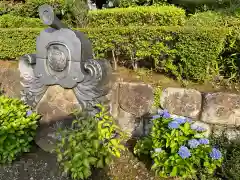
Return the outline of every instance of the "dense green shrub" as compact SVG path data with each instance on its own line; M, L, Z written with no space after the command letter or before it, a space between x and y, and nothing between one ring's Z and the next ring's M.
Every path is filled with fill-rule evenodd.
M65 8L64 17L65 23L66 23L75 27L79 27L81 28L86 26L87 25L88 13L89 8L87 4L87 0L77 0L79 1L73 0L66 0L64 10Z
M0 5L2 4L3 8L3 11L9 14L16 16L32 18L39 18L38 11L39 6L44 5L42 4L47 4L51 5L54 9L55 13L58 17L59 18L69 24L74 26L81 27L82 23L87 20L85 20L87 13L88 8L85 0L78 1L68 0L25 0L25 2L17 3L13 4L15 5L10 6L9 3L2 3L0 1Z
M150 156L153 161L151 169L155 171L158 176L166 178L169 177L194 178L198 176L198 172L201 168L203 174L213 174L216 168L221 166L222 160L223 160L221 152L217 149L212 147L208 139L204 135L205 129L194 124L190 119L182 117L172 117L166 110L162 111L159 110L158 114L152 117L152 127L149 135L139 140L136 145L134 149L134 153L139 156L144 155Z
M17 99L13 99L0 95L0 163L12 162L19 155L24 152L28 152L30 150L31 144L36 133L37 123L40 116L32 112L28 106L24 105L21 101Z
M227 15L220 12L208 11L207 12L197 13L189 17L186 21L185 25L188 26L202 26L209 27L213 26L224 27L233 27L240 26L240 19L234 16Z
M212 176L206 176L205 179L209 179L211 180L215 178L218 179L229 179L238 180L240 176L240 144L239 139L232 140L230 141L227 137L225 133L224 133L219 136L212 136L211 139L212 143L217 144L223 153L223 155L224 159L221 167L219 167L214 175L214 177Z
M0 15L6 14L7 13L11 11L11 6L8 6L10 5L6 2L8 1L1 1L0 4Z
M145 25L158 26L179 25L183 25L185 20L185 12L183 9L172 6L150 6L146 7L137 7L121 8L107 9L94 11L90 11L88 17L88 27L108 27L123 26L136 25L140 26Z
M191 14L197 12L201 12L211 10L216 10L223 9L231 7L233 3L231 2L235 1L239 1L237 0L169 0L170 3L183 8L187 11L188 14Z
M48 4L52 6L55 10L57 14L62 14L62 11L64 11L65 1L66 0L25 0L25 2L23 3L18 3L13 6L12 5L11 11L10 13L16 16L29 17L33 18L37 18L39 17L38 12L39 5L40 6L44 4Z
M183 77L194 80L205 80L212 72L218 62L219 57L224 50L225 42L230 30L225 28L205 28L182 27L178 26L176 27L131 27L84 29L80 29L86 33L92 42L95 54L98 57L106 57L111 52L113 56L120 57L124 57L124 62L133 65L142 61L148 61L155 70L160 71L168 72L178 77ZM35 52L35 40L41 29L0 29L0 38L2 42L0 45L0 59L13 59L24 54Z
M179 70L181 77L187 79L205 81L209 76L207 75L212 75L217 72L215 72L216 68L219 64L218 59L220 55L224 50L226 38L229 30L222 28L213 28L187 27L179 36L178 43L177 41L176 47L177 53L180 58L179 65Z
M120 7L124 7L139 6L146 6L157 5L161 5L167 3L167 0L119 0L118 6Z
M63 169L65 173L69 173L73 179L84 179L88 178L91 174L92 168L102 168L107 165L112 161L112 156L120 157L120 151L126 148L121 144L124 136L120 129L114 122L112 118L103 106L98 106L100 111L93 117L89 117L85 118L77 114L77 119L72 123L72 127L68 129L60 130L58 135L60 138L56 151L58 156L58 161Z
M186 22L185 26L193 26L197 28L199 27L201 28L205 27L208 28L212 26L217 27L225 27L230 28L227 37L224 42L224 48L220 54L215 70L217 74L222 76L230 81L234 81L239 80L239 73L240 69L239 68L240 66L239 61L240 41L239 37L240 24L240 20L238 17L229 15L230 14L224 14L223 12L219 12L207 11L209 12L204 12L195 14L190 17Z
M87 4L83 1L78 1L68 0L64 6L59 8L55 10L58 15L61 9L59 18L63 20L67 24L74 27L86 27L84 26L93 27L110 27L121 26L138 25L140 26L145 25L158 26L179 25L183 25L186 17L183 9L172 6L162 6L136 7L124 8L108 9L92 11L88 13L88 9ZM16 19L23 20L22 27L36 27L32 18L39 18L37 11L34 15L21 15L28 12L24 9L22 13L12 9L11 13L4 16L5 21L8 21L9 25L11 21L15 22ZM14 27L14 23L13 22L11 26L5 26L7 27ZM26 4L21 4L17 6L26 6ZM36 19L36 26L40 21ZM35 9L37 10L39 6L35 5ZM39 28L43 25L40 23ZM1 27L5 27L3 24Z
M25 28L32 27L34 28L38 27L42 27L44 26L40 19L36 18L28 18L17 16L12 15L8 14L6 14L1 16L0 17L0 28Z

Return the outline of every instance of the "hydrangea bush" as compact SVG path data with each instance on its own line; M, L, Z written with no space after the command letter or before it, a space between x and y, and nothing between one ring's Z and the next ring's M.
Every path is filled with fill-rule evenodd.
M184 117L172 117L167 110L159 111L158 114L152 117L153 125L151 131L149 135L139 140L135 146L134 153L139 156L144 155L148 155L152 157L153 163L151 168L155 171L158 176L163 177L172 177L193 178L197 176L199 170L201 170L201 173L208 174L213 174L216 168L221 165L223 159L221 152L217 148L210 145L209 140L205 137L204 132L207 131L203 128L194 124L192 120Z

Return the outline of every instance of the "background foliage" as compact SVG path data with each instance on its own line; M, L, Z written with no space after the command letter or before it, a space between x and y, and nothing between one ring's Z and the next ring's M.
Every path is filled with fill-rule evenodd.
M172 6L161 6L153 7L155 6L143 7L132 7L127 9L121 8L112 9L108 9L93 11L88 12L88 8L84 7L86 6L85 2L72 0L68 0L64 8L66 9L62 9L60 15L56 10L57 16L70 26L79 27L85 27L85 26L93 28L101 27L105 27L126 26L136 26L149 25L154 26L183 25L186 17L185 12L183 9ZM0 28L7 28L30 27L35 28L43 26L41 22L38 17L37 11L35 16L26 14L22 15L18 15L18 12L12 11L13 12L0 16L1 20ZM22 12L25 13L25 11Z
M17 28L44 27L37 17L37 6L46 2L54 6L59 18L65 21L70 27L83 27L82 31L88 35L92 42L96 57L101 57L113 59L114 64L120 63L135 69L142 66L153 69L158 72L164 72L178 79L184 79L196 81L202 81L218 77L223 77L233 81L239 80L239 38L240 22L236 13L226 13L226 10L212 11L202 12L186 16L184 9L169 5L155 5L160 1L133 1L135 3L148 6L135 6L128 8L123 8L107 9L88 12L88 8L84 8L86 1L77 1L73 0L63 1L37 0L29 0L24 3L11 6L7 3L0 3L2 8L7 14L0 17L0 28ZM24 54L34 52L35 48L34 37L35 39L40 30L34 29L0 29L3 43L0 46L0 59L14 59ZM24 9L24 8L31 9L31 13ZM167 4L163 0L159 3ZM168 1L167 3L174 3ZM16 15L23 15L21 17Z

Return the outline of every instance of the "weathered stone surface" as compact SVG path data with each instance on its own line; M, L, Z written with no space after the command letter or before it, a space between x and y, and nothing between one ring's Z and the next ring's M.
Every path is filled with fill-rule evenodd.
M202 97L200 92L193 89L175 88L166 88L162 93L160 100L160 103L163 109L167 109L171 114L174 114L189 117L193 118L197 118L198 117L201 110Z
M208 137L211 135L212 131L212 127L208 124L198 121L195 121L197 122L192 123L203 128L207 130L204 132L204 134L207 138Z
M201 121L202 121L213 124L237 125L240 125L240 96L235 94L230 94L224 93L218 92L220 93L211 93L207 94L204 96L203 107L203 113L202 111Z
M119 105L123 110L132 114L136 117L140 117L144 115L149 112L152 106L154 99L153 93L153 89L150 85L146 84L134 83L120 83L119 86Z
M235 128L229 128L226 126L214 125L213 130L213 136L217 138L224 137L225 137L229 140L232 141L236 141L234 140L240 141L240 130L239 130Z
M218 125L214 125L213 128L212 133L213 131L213 136L215 137L219 137L223 135L224 135L225 129L226 131L226 127Z
M240 141L240 131L235 129L226 129L225 134L228 139L228 140L232 141L236 140Z
M57 117L59 118L54 120L56 121L46 124L40 124L40 126L37 130L36 136L35 139L35 143L43 150L47 152L51 152L55 149L57 140L59 140L62 138L57 135L57 132L59 128L63 129L71 126L72 122L74 119L74 117L72 116L64 116L60 117Z
M118 115L117 122L123 131L125 131L129 134L133 134L131 133L133 132L135 127L134 122L135 120L134 115L131 114L121 109L119 109L119 113Z
M126 132L129 136L136 137L138 137L142 135L143 133L143 122L142 124L141 119L137 118L133 115L125 111L120 108L119 110L119 114L117 120L118 125L120 126L122 130Z
M50 86L38 104L36 108L36 111L43 116L40 122L40 123L44 124L45 123L49 123L53 121L55 121L61 117L64 117L69 115L74 109L79 108L80 108L79 104L72 90L70 89L65 89L60 86L56 85L54 86Z
M0 81L1 89L4 89L6 95L10 97L18 97L19 99L20 95L21 86L20 83L20 72L15 68L2 68L1 66L0 71Z
M119 96L118 98L119 92L119 84L121 81L121 79L116 77L116 74L112 81L111 87L109 92L106 96L107 100L108 99L110 110L110 114L116 119L118 118L119 104ZM113 82L114 81L116 82Z

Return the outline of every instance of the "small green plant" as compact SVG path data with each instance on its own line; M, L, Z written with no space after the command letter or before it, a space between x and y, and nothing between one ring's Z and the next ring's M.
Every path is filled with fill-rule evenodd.
M160 106L160 99L162 92L162 87L161 86L157 86L156 88L155 86L154 93L154 101L153 106L157 108L161 107Z
M29 152L32 142L36 132L37 124L38 120L40 117L39 115L31 111L30 108L18 99L9 98L2 95L0 95L0 163L10 163L15 160L17 156L24 152Z
M150 135L137 142L134 151L135 155L141 156L142 154L146 155L150 155L153 161L152 170L154 170L158 176L166 178L167 177L195 178L196 178L198 174L198 170L201 169L203 174L213 174L217 167L221 166L222 160L223 159L220 151L218 149L210 147L209 141L204 135L204 129L200 127L193 123L190 119L181 117L175 118L171 118L170 114L166 110L158 112L160 113L156 115L152 118L153 124L152 129Z
M70 174L73 179L85 179L91 176L91 172L92 168L102 168L112 162L112 156L120 157L120 151L126 148L120 143L124 140L124 135L121 131L119 127L114 123L113 119L106 110L104 106L98 105L100 111L93 117L85 117L75 112L76 118L73 122L71 128L62 130L59 131L58 135L60 139L57 145L56 154L57 152L58 161L63 168L65 173Z

